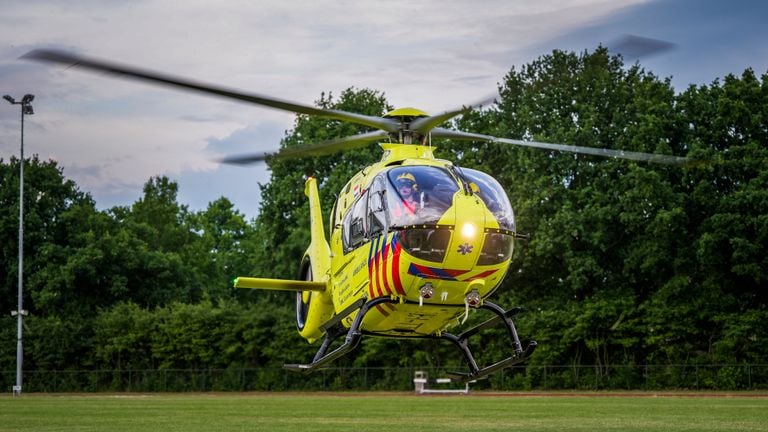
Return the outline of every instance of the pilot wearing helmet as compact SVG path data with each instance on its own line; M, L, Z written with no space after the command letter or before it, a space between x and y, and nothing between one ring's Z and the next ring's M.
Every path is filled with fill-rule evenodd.
M395 218L402 218L406 220L414 217L418 206L417 195L418 186L415 178L410 172L404 172L396 177L396 187L401 199L401 205L391 210Z

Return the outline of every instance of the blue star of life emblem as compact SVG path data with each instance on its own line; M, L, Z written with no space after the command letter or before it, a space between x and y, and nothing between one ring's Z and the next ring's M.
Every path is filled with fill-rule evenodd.
M458 246L458 252L464 255L468 254L472 252L473 246L467 243Z

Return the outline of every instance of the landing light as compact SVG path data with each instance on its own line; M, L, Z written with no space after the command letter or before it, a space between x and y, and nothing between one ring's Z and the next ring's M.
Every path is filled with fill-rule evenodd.
M420 296L425 299L430 299L434 294L434 289L431 283L427 282L420 289Z
M465 301L467 305L472 307L476 307L480 304L481 300L481 296L476 289L468 293L465 298Z
M461 233L464 238L468 239L472 239L475 237L477 229L474 224L470 223L465 223L462 227L461 229Z

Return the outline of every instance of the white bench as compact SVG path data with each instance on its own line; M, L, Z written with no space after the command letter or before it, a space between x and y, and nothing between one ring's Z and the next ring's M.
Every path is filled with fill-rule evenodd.
M416 394L469 394L469 382L465 383L464 389L448 388L442 388L436 389L428 388L428 384L430 384L427 373L423 371L416 371L413 380ZM453 381L449 378L438 378L430 382L437 384L451 384Z

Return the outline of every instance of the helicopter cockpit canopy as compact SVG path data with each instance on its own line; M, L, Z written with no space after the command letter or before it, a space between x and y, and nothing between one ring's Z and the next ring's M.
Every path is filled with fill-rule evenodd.
M386 207L389 218L389 227L402 227L414 225L434 225L439 221L452 204L454 195L460 188L455 179L444 169L432 166L410 166L391 169L387 174L386 191ZM492 177L480 171L465 168L460 171L473 193L479 197L498 221L500 229L515 232L514 214L510 203L501 185Z
M386 192L387 208L389 215L389 226L400 227L415 225L436 225L446 211L451 207L455 193L459 190L459 186L449 173L443 169L432 166L410 166L393 168L387 172Z
M458 169L452 172L442 167L426 165L396 166L377 175L369 187L364 189L345 216L342 225L342 237L345 251L350 251L372 238L392 230L401 231L399 238L409 252L425 260L438 262L442 261L451 234L449 230L438 226L446 213L452 208L455 195L466 187L470 189L472 194L480 198L499 224L500 233L486 233L490 240L486 242L479 263L486 265L495 263L508 259L511 252L515 224L512 208L502 186L488 174L472 169Z

